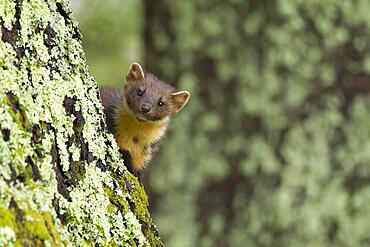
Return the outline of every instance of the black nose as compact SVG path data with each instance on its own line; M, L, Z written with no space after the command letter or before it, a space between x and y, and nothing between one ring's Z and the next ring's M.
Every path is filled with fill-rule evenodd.
M141 108L142 112L147 113L151 110L151 106L149 104L143 103L145 104L141 105Z

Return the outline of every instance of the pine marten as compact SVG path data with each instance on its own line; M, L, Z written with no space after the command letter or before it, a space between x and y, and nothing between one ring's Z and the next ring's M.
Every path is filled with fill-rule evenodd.
M145 168L152 157L154 151L156 151L159 143L166 131L171 116L180 111L187 103L191 94L187 91L178 91L172 86L162 81L155 76L149 73L144 73L142 67L137 63L133 63L129 68L126 78L126 82L124 86L124 90L120 90L110 87L104 87L100 88L100 92L108 129L114 136L120 148L121 153L128 169L138 177L144 167Z

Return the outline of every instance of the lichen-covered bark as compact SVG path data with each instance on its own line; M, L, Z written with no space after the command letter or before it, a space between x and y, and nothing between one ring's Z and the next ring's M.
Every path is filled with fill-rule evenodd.
M146 68L190 91L193 95L185 114L181 114L171 123L177 138L168 138L161 152L160 166L152 165L148 178L158 225L167 245L177 247L282 246L287 247L370 246L370 30L369 1L346 1L232 0L228 1L144 0L146 26L145 30ZM172 222L177 222L178 227L172 228ZM167 176L157 177L165 172ZM192 229L185 229L191 223Z
M143 189L134 177L125 169L112 136L106 132L96 82L89 74L81 45L81 36L67 2L55 0L0 0L0 26L1 30L0 53L0 246L73 246L90 245L119 246L163 246L147 210L148 202L147 197Z

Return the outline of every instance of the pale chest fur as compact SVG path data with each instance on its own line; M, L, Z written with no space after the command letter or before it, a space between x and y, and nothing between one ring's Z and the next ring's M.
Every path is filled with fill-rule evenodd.
M145 122L138 121L135 117L132 112L127 109L120 109L117 113L116 123L115 124L116 128L115 135L116 140L119 146L122 150L126 150L130 153L131 159L131 167L136 171L138 171L145 167L147 163L151 158L154 144L158 143L165 133L167 128L168 119L163 120L154 122L149 121Z

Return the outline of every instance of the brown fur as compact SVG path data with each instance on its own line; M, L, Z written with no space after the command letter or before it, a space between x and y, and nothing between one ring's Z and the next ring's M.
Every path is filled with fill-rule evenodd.
M145 74L139 64L134 63L130 67L126 77L126 82L123 93L111 87L106 87L100 88L100 91L109 130L113 133L121 150L125 155L126 161L128 168L136 174L142 170L151 159L154 149L153 147L160 142L166 131L171 116L183 108L191 95L186 91L177 92L175 88L149 73Z

